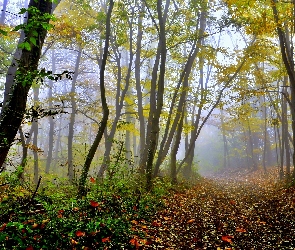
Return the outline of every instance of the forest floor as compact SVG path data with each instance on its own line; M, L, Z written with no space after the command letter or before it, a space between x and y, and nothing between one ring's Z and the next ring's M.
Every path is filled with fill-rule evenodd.
M146 240L134 239L133 243L137 249L231 249L295 249L295 188L286 188L278 183L276 169L265 175L261 172L227 174L205 178L194 187L181 193L176 193L171 197L165 198L166 209L159 211L150 223L133 221L134 231L144 231Z
M238 249L246 250L257 249L289 249L295 250L295 187L287 188L285 184L278 181L277 169L268 169L267 175L263 171L226 173L219 175L203 177L191 188L183 188L179 187L168 192L169 186L159 181L158 191L165 187L164 196L153 192L140 195L131 190L121 189L122 194L118 194L118 190L103 194L104 190L109 192L109 188L100 190L101 186L96 184L92 177L89 182L93 187L88 196L77 200L70 191L67 197L67 186L52 191L48 190L49 194L40 192L33 201L30 194L28 203L25 196L15 197L17 192L22 195L23 189L14 189L7 187L3 190L8 198L0 202L0 249L23 249L27 250L46 249L75 250L112 249L116 250L141 249L191 250L198 249L231 250Z

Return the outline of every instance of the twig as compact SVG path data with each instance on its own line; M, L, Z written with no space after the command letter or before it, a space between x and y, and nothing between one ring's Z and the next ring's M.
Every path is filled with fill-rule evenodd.
M27 207L31 204L33 200L36 195L36 194L41 182L42 176L40 176L35 190L30 200L25 206L26 207Z

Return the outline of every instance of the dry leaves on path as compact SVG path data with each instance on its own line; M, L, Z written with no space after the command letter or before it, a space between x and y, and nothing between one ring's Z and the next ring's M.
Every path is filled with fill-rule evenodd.
M271 182L269 178L260 178L256 172L251 175L247 176L247 181L241 178L237 180L228 176L225 178L204 179L193 188L183 193L178 193L166 199L166 209L157 213L151 223L147 224L145 223L137 225L136 230L143 232L148 243L139 249L252 249L294 249L295 245L295 189L279 189Z

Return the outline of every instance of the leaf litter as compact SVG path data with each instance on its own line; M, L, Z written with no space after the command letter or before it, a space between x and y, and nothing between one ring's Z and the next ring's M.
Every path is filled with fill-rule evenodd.
M145 244L134 244L135 249L219 249L295 249L295 187L287 188L277 182L275 170L271 170L267 175L262 172L255 172L235 174L227 173L222 176L215 176L203 179L192 188L183 192L176 193L165 199L166 208L158 212L150 222L142 221L133 228L135 232L144 234Z

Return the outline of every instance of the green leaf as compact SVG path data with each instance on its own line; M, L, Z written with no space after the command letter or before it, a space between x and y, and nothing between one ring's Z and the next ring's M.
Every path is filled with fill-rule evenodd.
M24 43L22 43L18 45L19 50L20 49L24 49L25 46ZM17 73L18 75L18 72Z
M7 36L8 32L4 31L5 30L0 29L0 34L5 35L3 36Z
M37 46L36 41L37 40L33 37L30 37L30 42L35 46Z
M33 29L32 34L34 37L38 37L38 33L35 29L34 31Z
M28 42L24 42L24 48L29 51L31 51L31 47L29 43Z
M28 11L27 10L26 8L25 8L21 8L19 14L23 14Z
M16 27L12 30L14 31L17 31L23 28L23 25L19 25L15 26Z

